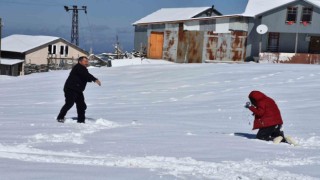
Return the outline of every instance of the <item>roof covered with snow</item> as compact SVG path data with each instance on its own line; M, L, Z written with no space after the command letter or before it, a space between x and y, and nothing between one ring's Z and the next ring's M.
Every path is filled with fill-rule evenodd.
M164 22L177 21L190 19L199 14L213 7L190 7L188 8L163 8L139 20L133 23L133 25L140 24L151 23Z
M17 59L2 59L1 57L0 62L0 64L7 65L12 65L20 63L23 63L24 61L25 60Z
M266 12L268 11L282 6L293 2L297 1L299 0L248 0L248 4L247 5L244 13L242 14L245 16L251 16L253 17ZM303 0L306 2L314 5L320 7L320 0Z
M320 0L305 0L305 1L310 3L318 7L320 7Z
M1 39L3 40L2 41L2 51L7 51L24 53L25 52L40 46L51 42L56 40L60 39L59 37L47 36L43 36L23 35L12 35Z

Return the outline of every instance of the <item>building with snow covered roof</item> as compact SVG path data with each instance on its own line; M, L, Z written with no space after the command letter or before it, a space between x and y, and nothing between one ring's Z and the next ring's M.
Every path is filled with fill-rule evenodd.
M65 67L64 64L73 64L73 62L76 62L77 58L81 56L86 56L89 54L84 50L62 38L50 36L43 36L21 35L11 35L2 39L1 57L6 59L6 61L13 60L22 60L26 68L19 67L21 70L20 74L26 74L30 73L35 72L47 71L49 66L54 69L60 69L61 67ZM12 75L7 71L1 71L1 75Z
M23 67L24 60L16 59L10 59L0 58L0 75L6 75L15 76L19 76L22 71L22 67Z
M282 1L274 0L249 0L245 11L242 15L248 18L249 35L247 39L247 56L252 56L256 57L260 56L260 60L275 62L302 63L309 63L307 64L319 63L320 57L319 58L320 50L320 22L317 20L320 19L320 0L280 0ZM256 31L259 25L264 24L267 28L267 32L261 35Z
M320 22L316 20L320 19L320 0L248 0L247 6L243 13L230 15L222 15L218 13L205 13L210 8L174 8L162 9L139 20L134 23L135 29L135 50L146 48L148 58L163 59L179 63L194 62L199 63L217 61L244 61L249 59L262 60L267 60L271 62L310 63L318 63L320 59Z
M154 59L166 59L175 62L185 62L187 58L192 62L202 62L202 47L201 40L197 39L203 37L203 33L199 33L201 28L209 28L214 25L215 22L209 20L202 25L198 20L191 20L194 19L198 19L216 16L220 16L222 14L213 7L201 7L179 8L163 8L133 23L135 30L134 47L137 52L146 48L148 57ZM193 54L188 54L188 49L192 49L196 49ZM189 40L193 42L189 44Z

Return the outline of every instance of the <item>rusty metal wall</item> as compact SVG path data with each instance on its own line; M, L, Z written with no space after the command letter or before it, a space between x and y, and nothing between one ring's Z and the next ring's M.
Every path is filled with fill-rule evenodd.
M176 62L177 56L178 38L178 31L169 31L169 30L164 32L164 41L163 54L163 58L169 61Z
M241 31L232 31L231 36L231 56L233 61L242 61L245 59L246 55L246 46L247 32Z
M177 63L202 63L202 55L203 43L203 39L204 33L200 31L181 31L180 29L179 34L179 38L177 56Z
M204 46L203 53L204 61L207 60L233 61L243 61L245 57L247 32L237 31L233 31L230 33L215 33L211 31L207 31L204 35Z
M320 64L320 54L316 54L298 53L260 53L259 58L259 62L266 63L281 63L300 64Z
M164 32L163 53L162 51L163 59L170 61L180 63L202 63L207 60L230 61L244 61L246 54L246 44L247 32L239 31L232 31L229 33L214 33L214 31L187 31L183 29L183 23L179 24L168 24L159 26L155 26L151 29L148 29L148 34L151 33L152 29L156 29L157 31Z

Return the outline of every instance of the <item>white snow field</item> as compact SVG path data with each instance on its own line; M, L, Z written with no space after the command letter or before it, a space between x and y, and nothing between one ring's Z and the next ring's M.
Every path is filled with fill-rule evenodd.
M161 61L143 60L150 63L139 63L135 65L107 68L89 68L90 73L102 80L102 87L89 82L84 93L88 107L86 124L78 124L71 118L76 116L75 106L68 112L66 123L58 123L55 119L64 102L63 86L70 70L34 74L18 77L0 76L0 180L43 179L49 180L92 179L114 180L181 179L230 179L245 180L249 179L270 180L305 180L320 179L320 65L257 64L253 63L235 64L172 64ZM251 130L253 117L249 111L243 107L251 90L259 90L275 99L282 113L285 134L293 137L300 145L294 146L282 143L278 144L254 139L256 132Z

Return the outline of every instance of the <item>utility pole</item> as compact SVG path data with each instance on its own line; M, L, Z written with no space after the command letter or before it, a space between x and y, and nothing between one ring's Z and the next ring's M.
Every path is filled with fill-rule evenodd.
M78 11L80 10L84 10L86 15L87 13L87 6L83 6L80 8L79 8L75 5L71 7L65 6L64 5L64 9L68 12L70 10L72 10L73 14L72 12L72 21L71 38L71 43L76 44L78 47L79 43L79 32L78 27L79 23L78 18Z
M119 45L118 35L116 35L116 49L117 59L120 59L119 55L120 51L119 53L120 50L119 47L120 43Z

